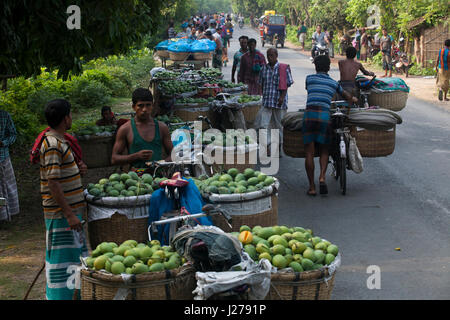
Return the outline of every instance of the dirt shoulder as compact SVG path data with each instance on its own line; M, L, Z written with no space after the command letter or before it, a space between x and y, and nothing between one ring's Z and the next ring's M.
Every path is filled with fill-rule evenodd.
M416 98L433 104L450 112L450 102L442 101L438 101L438 91L436 85L436 79L434 78L419 76L413 76L411 75L407 78L403 75L393 73L393 76L403 79L410 88L410 95ZM285 46L286 47L305 55L310 56L310 50L301 50L301 47L299 45L286 41ZM369 63L363 63L364 67L368 70L373 71L380 78L384 75L384 71L380 67L373 65ZM335 55L335 57L331 59L331 62L334 67L338 67L338 61L345 58L345 56Z

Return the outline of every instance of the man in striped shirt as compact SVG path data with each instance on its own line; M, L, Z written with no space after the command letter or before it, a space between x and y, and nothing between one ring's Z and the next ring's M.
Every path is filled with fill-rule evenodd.
M46 296L48 300L69 300L73 298L73 289L67 284L69 276L68 267L80 264L79 256L87 256L87 250L81 222L86 210L86 204L83 193L80 170L77 165L70 147L64 137L64 133L71 128L72 120L70 103L62 98L48 102L45 111L45 116L51 129L46 133L40 149L40 178L42 202L46 227L46 265L47 285Z
M439 100L445 99L443 100L448 101L447 94L449 89L450 75L449 65L450 61L450 39L447 39L444 44L445 47L439 51L439 54L436 63L436 71L438 75L437 78L437 85L439 89Z

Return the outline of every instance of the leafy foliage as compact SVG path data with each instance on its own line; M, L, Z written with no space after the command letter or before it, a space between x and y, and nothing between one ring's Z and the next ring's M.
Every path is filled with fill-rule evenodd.
M127 53L132 46L140 42L146 34L155 32L165 17L160 14L164 6L174 2L170 0L100 0L96 1L80 0L37 0L33 1L21 0L3 0L0 6L1 13L0 18L2 46L0 53L0 74L11 74L28 76L40 74L40 66L46 65L50 70L58 69L58 75L66 78L71 74L79 74L82 70L82 57L88 60L98 57L104 57L110 55ZM69 30L66 25L70 14L65 13L70 5L79 5L81 12L81 30Z

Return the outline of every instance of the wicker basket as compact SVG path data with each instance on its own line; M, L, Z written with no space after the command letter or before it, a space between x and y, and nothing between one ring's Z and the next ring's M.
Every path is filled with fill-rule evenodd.
M235 194L231 195L211 195L206 200L215 205L220 205L221 208L227 210L232 217L232 229L227 223L223 216L219 215L212 215L213 224L226 232L239 232L239 230L242 225L246 225L252 228L258 225L264 227L278 225L278 196L277 191L280 183L276 180L275 187L269 187L268 191L264 192L251 192L258 196L250 197L250 193L239 195ZM239 198L238 200L234 200L234 198Z
M161 58L169 58L169 51L167 50L157 50L157 55Z
M243 111L244 118L247 124L253 125L254 122L258 113L261 108L261 107L260 103L259 105L254 104L256 105L250 105L243 108L242 109L242 113Z
M186 122L195 121L199 121L198 118L200 116L211 118L211 113L210 108L206 106L198 108L199 107L183 107L179 108L179 107L175 108L173 115L178 117L184 121ZM202 121L202 130L204 130L208 129L208 126L206 122Z
M266 300L329 300L333 289L336 272L333 273L331 277L329 277L328 268L322 268L317 270L291 273L271 273L271 283L269 293L266 297Z
M193 56L194 60L208 60L212 59L212 52L205 52L207 53L200 52L196 52L192 54L194 55Z
M303 135L301 130L297 131L293 131L285 129L283 129L283 150L286 155L295 158L305 158L305 153L303 141ZM318 148L315 148L315 157L318 157L320 154Z
M192 291L196 288L195 269L191 266L185 265L177 269L170 270L159 272L150 272L137 275L132 275L131 283L125 283L121 275L116 275L108 274L91 270L81 270L81 300L114 300L119 288L129 289L125 300L193 300L193 296Z
M387 156L393 153L395 148L395 126L393 129L384 131L363 129L355 127L351 127L351 135L355 138L358 149L362 157L382 157Z
M111 163L112 151L115 139L115 135L113 136L102 137L100 136L91 136L91 138L87 140L83 140L79 139L80 146L83 151L83 160L89 168L95 168L108 167L113 165Z
M128 219L126 215L118 213L112 215L110 219L105 219L90 221L88 224L88 232L91 248L95 249L101 242L114 242L118 244L130 239L133 239L139 242L146 242L148 239L147 226L148 228L148 217L133 219Z
M368 103L371 105L375 105L385 109L388 109L394 111L399 111L405 108L408 96L408 93L403 91L395 91L391 92L387 92L381 93L371 92L368 98Z
M169 56L170 60L175 61L183 61L187 60L187 59L191 53L189 52L175 52L169 51Z

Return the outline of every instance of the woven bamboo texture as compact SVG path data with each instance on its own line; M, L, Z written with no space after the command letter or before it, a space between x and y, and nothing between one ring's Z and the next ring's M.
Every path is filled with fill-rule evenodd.
M255 214L243 215L233 215L233 212L229 212L232 217L232 228L230 228L225 219L220 215L216 215L212 216L213 224L221 229L226 232L239 232L239 230L242 225L246 225L252 228L258 225L264 227L268 227L278 225L278 196L274 194L271 196L272 208L260 213Z
M196 60L207 60L212 59L212 52L203 53L201 52L195 52L197 53L193 53L193 58Z
M202 116L210 118L211 112L210 110L206 111L202 111L196 110L192 107L188 107L184 108L179 108L175 109L174 114L176 116L186 122L195 121L199 121L197 117ZM202 130L205 130L209 128L206 122L202 121Z
M169 51L165 50L157 50L157 53L160 58L169 58Z
M305 158L305 151L303 141L303 136L302 131L294 131L283 129L283 150L286 155L295 158ZM319 152L318 148L315 148L315 157L319 157Z
M91 270L81 270L81 300L113 300L116 295L119 288L125 288L130 290L125 300L193 300L193 296L192 291L196 288L195 269L191 266L186 265L176 269L163 271L161 272L149 272L137 275L132 275L131 283L125 283L120 275L107 274Z
M376 93L372 92L368 97L368 101L369 105L374 106L378 106L382 108L394 111L400 111L406 107L407 97L408 99L408 93L403 91L392 91L394 92Z
M261 105L254 105L252 106L247 106L243 108L242 109L243 114L246 122L249 123L253 124L260 109L261 109Z
M374 130L365 130L367 129L357 130L355 127L351 127L351 135L355 138L358 149L362 157L382 157L387 156L393 153L395 148L395 131L396 129L384 131Z
M328 271L324 268L317 270L292 273L271 273L271 284L269 293L266 297L266 300L329 300L333 289L336 271L326 283L325 278L328 274Z
M111 163L112 151L115 139L115 134L114 136L102 137L92 137L88 140L80 140L78 141L83 152L83 160L89 168L94 168L107 167L112 165Z
M187 59L191 53L187 52L175 52L169 51L169 56L170 60L175 61L183 61L187 60Z
M148 217L133 219L128 219L127 216L119 213L115 213L108 219L103 219L92 221L88 223L88 232L91 248L95 249L97 245L103 242L114 242L118 244L130 239L133 239L139 242L146 242L148 239L147 227Z

